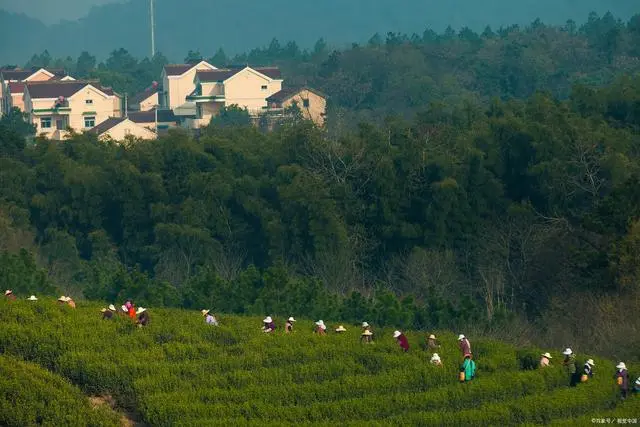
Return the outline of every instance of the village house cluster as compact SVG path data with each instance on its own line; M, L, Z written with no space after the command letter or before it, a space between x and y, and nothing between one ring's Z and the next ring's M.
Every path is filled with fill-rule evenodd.
M73 132L95 133L100 139L122 140L127 138L154 139L171 128L180 127L195 130L207 125L225 107L236 106L247 110L254 125L265 118L268 125L286 117L295 105L303 117L319 126L325 125L326 97L318 91L308 87L286 87L279 68L273 67L254 67L246 66L220 69L204 61L194 64L169 64L164 67L159 82L152 82L146 90L132 97L123 96L96 80L80 80L54 69L0 69L0 116L16 107L24 112L29 122L36 126L36 134L55 140L62 140Z

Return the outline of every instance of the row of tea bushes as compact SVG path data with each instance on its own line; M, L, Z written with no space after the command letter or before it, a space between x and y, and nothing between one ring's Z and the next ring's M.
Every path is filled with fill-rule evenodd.
M4 356L0 356L0 425L11 427L22 427L42 425L49 426L119 426L119 416L110 409L102 406L93 408L81 391L64 379L43 369L37 365L17 360Z

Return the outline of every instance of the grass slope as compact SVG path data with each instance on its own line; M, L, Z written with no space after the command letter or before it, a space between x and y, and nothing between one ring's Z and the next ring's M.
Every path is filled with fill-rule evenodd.
M126 317L102 322L98 304L90 303L73 310L46 299L28 305L26 301L0 303L0 352L32 363L14 364L0 358L5 381L0 384L0 392L7 396L19 389L26 397L18 399L15 414L2 406L2 425L30 425L39 423L36 413L57 425L114 425L113 412L91 410L88 402L69 381L91 396L113 395L121 408L137 413L144 423L157 426L228 425L413 425L568 424L591 424L592 417L627 418L640 415L640 397L620 404L612 378L615 362L596 358L597 370L594 380L571 389L561 366L540 371L522 369L538 358L539 349L520 350L494 340L472 339L479 376L470 384L462 385L456 382L460 356L454 334L441 332L443 368L429 366L430 354L422 349L423 334L409 332L410 353L402 354L389 329L376 330L376 344L360 345L358 326L348 326L345 335L314 336L310 319L297 322L295 334L286 337L280 328L273 336L260 333L261 318L223 315L220 328L206 326L198 312L151 308L151 326L138 329ZM42 405L42 401L64 402L72 400L71 411L59 411L55 405ZM631 366L631 374L639 374L638 367ZM554 354L557 364L561 355Z

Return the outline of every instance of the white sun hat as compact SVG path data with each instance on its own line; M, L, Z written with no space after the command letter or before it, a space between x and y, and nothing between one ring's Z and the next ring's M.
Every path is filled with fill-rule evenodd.
M371 331L367 330L363 332L362 335L365 336L371 336L374 334Z
M549 352L545 352L547 353L543 353L542 356L548 359L552 359L552 357Z
M273 321L271 317L272 316L267 316L263 321L263 323L272 323Z
M461 334L458 336L458 340L460 341L464 339L465 339L465 335Z
M112 304L111 304L108 306L109 310L114 311L116 311L116 309L114 305Z
M371 326L367 323L369 322L367 322L366 321L362 323L362 327L365 328Z
M65 302L68 300L66 299L67 297L63 295L64 296L59 297L58 300L58 301Z
M202 315L205 316L210 312L210 310L206 310L204 309L202 310L201 311Z
M591 366L595 366L595 364L593 360L594 359L589 359L586 361L586 365L587 364Z
M295 317L289 317L288 320L290 322L295 322L297 321L293 318Z
M37 301L38 299L38 298L34 296L36 295L31 295L28 299L30 301Z
M428 339L436 339L436 336L434 334L430 334L432 335L429 335Z
M346 328L342 325L340 325L337 329L336 327L336 332L346 332Z
M123 306L122 304L121 309L123 312L128 312L128 310L126 306L124 304Z
M12 294L12 290L6 290L5 292L5 296L8 295Z
M619 362L617 366L615 367L618 369L626 369L626 364L623 362Z
M565 355L569 355L573 354L573 352L570 348L566 348L563 352L562 354Z
M396 338L398 338L401 334L401 332L397 330L393 333L393 337Z
M72 300L72 298L68 296L65 297L65 302L68 302Z
M139 307L136 313L136 314L140 314L146 311L146 308L140 307Z
M434 353L431 358L431 361L439 361L441 360L439 355L436 353Z
M325 325L324 324L323 320L320 320L314 323L319 326Z

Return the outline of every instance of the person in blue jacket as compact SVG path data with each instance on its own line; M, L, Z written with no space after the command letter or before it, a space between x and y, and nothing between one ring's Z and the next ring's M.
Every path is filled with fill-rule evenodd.
M460 368L460 378L461 382L469 382L473 380L475 376L476 369L476 365L472 358L471 354L465 354L463 363Z

